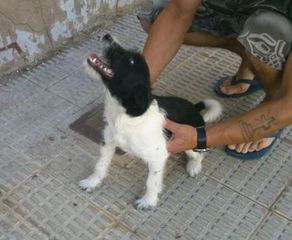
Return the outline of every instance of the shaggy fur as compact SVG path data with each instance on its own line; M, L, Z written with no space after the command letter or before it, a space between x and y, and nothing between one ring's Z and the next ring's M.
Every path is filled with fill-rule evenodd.
M149 71L147 64L143 57L140 53L127 50L121 47L110 35L106 35L103 40L109 44L105 51L103 59L92 53L87 60L87 72L95 79L102 79L106 89L104 117L106 121L106 126L104 130L104 145L100 148L101 153L93 174L79 183L80 187L90 193L96 186L100 184L105 177L116 147L118 147L129 153L141 158L148 165L149 171L146 187L146 191L144 196L136 201L135 205L139 209L146 209L157 205L158 195L162 189L163 175L166 162L169 156L166 148L167 136L164 126L166 117L176 122L191 125L194 127L202 126L207 122L213 121L220 116L222 111L221 106L217 101L209 99L195 104L181 98L156 96L151 93ZM192 178L201 171L201 162L203 158L203 154L190 150L185 152L188 156L187 171ZM202 117L199 112L205 109L205 113Z

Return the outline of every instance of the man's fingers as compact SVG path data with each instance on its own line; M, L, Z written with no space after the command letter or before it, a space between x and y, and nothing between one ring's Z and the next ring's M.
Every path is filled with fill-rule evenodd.
M172 132L175 132L176 128L177 130L178 124L168 119L166 119L164 127L168 130Z
M173 141L169 141L167 144L167 151L172 155L176 153L177 153L176 148L177 148L175 143Z

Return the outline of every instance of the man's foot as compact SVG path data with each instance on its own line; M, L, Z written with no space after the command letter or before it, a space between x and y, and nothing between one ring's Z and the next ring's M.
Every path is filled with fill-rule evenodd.
M261 89L263 89L262 88L260 84L257 80L253 80L245 79L242 78L238 80L237 81L236 77L225 77L220 79L215 83L214 90L217 95L221 97L228 98L236 98L249 95Z
M232 82L232 77L228 77L222 84L220 87L221 92L227 95L239 94L244 93L249 89L250 85L251 84L246 83L242 83L234 84L238 79ZM251 81L253 80L251 79L246 79Z
M264 138L254 142L245 143L233 145L228 145L228 148L235 151L239 153L245 154L249 152L255 152L260 151L265 148L269 147L273 142L276 139L273 137L269 138Z
M238 70L238 71L235 76L231 77L226 77L219 80L217 82L215 86L215 91L219 96L224 97L239 97L243 96L248 95L260 89L260 84L256 81L253 80L255 76L253 72L252 72L246 59L246 56L242 56L242 61Z
M270 137L261 139L257 141L253 142L238 144L230 145L226 146L225 151L228 155L242 160L253 160L258 159L262 157L271 151L273 146L278 138L279 138L282 132L282 129L281 129Z

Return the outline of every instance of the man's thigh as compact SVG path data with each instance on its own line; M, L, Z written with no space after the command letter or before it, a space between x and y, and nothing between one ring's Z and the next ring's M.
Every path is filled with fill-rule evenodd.
M239 16L233 16L216 11L212 9L206 5L202 5L198 10L189 29L189 32L207 32L212 34L216 36L225 37L236 37L239 33L246 18L246 16L237 17ZM150 3L154 1L145 1L143 8L142 6L142 11L137 16L146 20L152 24L158 16L168 3L171 0L161 0L159 1L155 1L156 4Z
M252 54L265 63L278 70L282 70L285 64L288 55L291 50L292 40L292 24L290 20L281 14L270 10L259 10L251 15L233 16L216 11L205 5L202 5L197 12L189 29L189 32L197 32L202 31L210 33L216 36L225 37L237 37L238 41ZM153 1L146 1L146 5L138 15L140 17L152 23L154 22L157 17L165 7L170 0L158 0L155 5L150 3Z
M237 39L250 53L263 62L268 65L278 70L282 70L283 69L288 56L291 50L292 42L292 25L291 21L287 19L284 15L273 11L263 10L259 10L248 17L244 25L242 30Z

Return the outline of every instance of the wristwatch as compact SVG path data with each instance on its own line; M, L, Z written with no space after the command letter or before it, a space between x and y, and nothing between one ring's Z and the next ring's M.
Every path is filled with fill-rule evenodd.
M197 144L196 148L193 149L194 151L199 152L206 152L208 150L207 145L207 140L205 128L206 127L202 126L196 128L197 132Z

